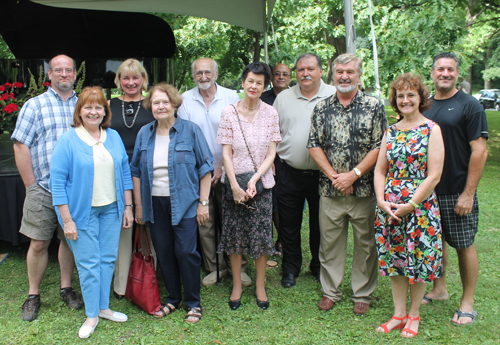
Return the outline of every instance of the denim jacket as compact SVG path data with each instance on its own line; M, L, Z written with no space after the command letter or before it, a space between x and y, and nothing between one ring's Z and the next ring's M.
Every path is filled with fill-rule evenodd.
M195 217L199 198L200 184L200 178L213 171L213 157L202 131L197 124L177 117L176 121L170 130L169 135L170 139L168 157L169 178L172 224L177 226L182 219ZM144 222L150 221L154 224L154 217L152 203L153 162L155 144L157 121L154 121L142 127L137 136L132 161L130 165L132 176L140 178L141 182L140 190L142 199L143 217Z

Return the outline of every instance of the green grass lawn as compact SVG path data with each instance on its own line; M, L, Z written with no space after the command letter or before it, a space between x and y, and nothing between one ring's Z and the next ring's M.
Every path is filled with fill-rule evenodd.
M447 277L450 300L445 302L434 302L421 308L422 323L417 338L403 341L398 332L387 334L376 333L376 327L390 318L393 312L391 290L389 278L380 278L371 309L364 317L355 316L352 311L350 277L352 257L348 257L345 278L341 288L344 294L344 299L328 312L319 311L317 305L322 296L320 284L316 282L307 267L310 257L307 239L307 211L302 230L303 240L304 264L295 288L285 289L280 286L280 269L269 270L266 277L268 293L271 303L270 309L262 312L256 305L253 287L245 288L242 299L243 305L236 311L232 311L226 306L231 289L231 279L225 279L220 286L201 289L202 303L205 309L203 318L197 325L187 325L184 321L185 311L181 310L160 320L146 314L126 300L118 301L111 297L111 309L127 313L130 320L123 325L106 320L101 320L95 332L86 343L101 344L323 344L398 344L403 343L424 344L498 344L500 337L498 326L500 322L500 296L497 292L500 274L500 182L500 112L488 112L490 138L488 142L489 154L487 165L478 190L480 205L480 226L476 241L480 263L479 281L477 286L475 309L480 313L474 326L462 327L454 326L450 321L461 297L461 287L456 254L451 252ZM37 320L30 323L20 320L21 306L27 295L28 286L25 261L27 246L13 247L4 242L0 242L0 253L10 253L9 257L0 267L0 344L69 344L86 342L77 338L77 331L85 319L85 311L70 311L59 297L59 273L56 246L51 246L49 266L41 286L42 306ZM256 271L250 262L247 272L254 280ZM76 272L73 281L76 289L80 290ZM352 252L352 240L348 245L348 252ZM167 293L161 283L162 296Z

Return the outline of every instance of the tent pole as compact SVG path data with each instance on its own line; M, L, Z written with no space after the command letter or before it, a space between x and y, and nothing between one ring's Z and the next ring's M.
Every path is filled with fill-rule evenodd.
M353 13L353 0L344 0L344 13L345 19L346 41L346 49L348 53L356 54L356 46L355 42L356 38L356 34Z
M371 28L372 40L374 59L374 70L375 78L376 96L380 99L381 95L380 90L379 73L378 62L378 54L376 41L373 24L372 17L371 0L368 0L369 8L370 24Z
M268 53L268 40L267 29L266 32L264 34L264 43L265 59L265 63L268 64L269 64Z

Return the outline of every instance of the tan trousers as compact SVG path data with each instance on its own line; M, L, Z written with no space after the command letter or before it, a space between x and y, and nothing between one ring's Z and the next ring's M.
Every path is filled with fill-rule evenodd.
M216 248L215 237L216 233L215 218L215 207L214 202L217 202L217 207L219 214L218 219L222 220L222 183L219 182L215 187L215 193L210 192L209 203L209 220L204 226L198 226L202 252L202 260L205 270L209 272L216 271ZM219 256L219 270L222 271L228 267L222 253ZM242 259L242 272L245 272L247 261L247 256L245 255ZM220 243L220 234L219 232L218 239ZM215 199L213 195L213 194L215 194Z
M131 265L133 240L132 238L133 230L135 227L135 223L132 227L126 229L122 227L121 229L117 259L115 264L113 288L116 293L120 295L125 295L129 271ZM155 265L157 265L157 260L155 251L151 241L151 237L149 231L149 227L146 227L152 253L155 261ZM141 243L146 243L146 237L143 235L141 239ZM147 246L144 247L146 253L148 249Z
M347 239L349 221L353 229L354 250L353 255L351 284L353 292L352 300L356 302L372 303L371 295L376 288L378 272L378 260L375 242L374 223L376 200L375 196L371 197L357 198L353 196L347 197L321 197L319 214L320 230L321 237L320 242L319 258L321 263L321 280L323 295L336 302L341 299L342 293L339 289L343 279L345 270Z

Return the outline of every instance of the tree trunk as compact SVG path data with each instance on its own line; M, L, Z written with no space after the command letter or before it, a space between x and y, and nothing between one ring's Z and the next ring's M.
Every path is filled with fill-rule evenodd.
M476 4L478 0L468 0L468 5L466 8L466 24L468 25L472 24L473 18L471 10ZM472 65L471 65L468 70L466 75L464 74L465 79L471 84L471 93L472 91Z
M327 67L327 84L332 84L332 78L333 72L331 66L336 57L346 52L346 47L345 36L335 37L329 35L326 29L324 30L326 42L331 45L335 48L335 52L333 56L327 59L328 66ZM344 15L344 11L335 12L332 8L328 21L331 25L335 27L341 25L345 25Z
M489 65L492 55L492 48L491 43L488 47L485 62L485 69L486 71L489 67ZM491 87L491 79L489 80L485 80L484 83L484 89L490 89Z
M261 51L260 36L261 35L259 31L254 31L254 41L253 62L259 62L260 60Z
M169 59L169 63L170 62L168 67L169 67L168 73L169 75L169 84L174 85L175 82L174 77L174 61L173 59Z

